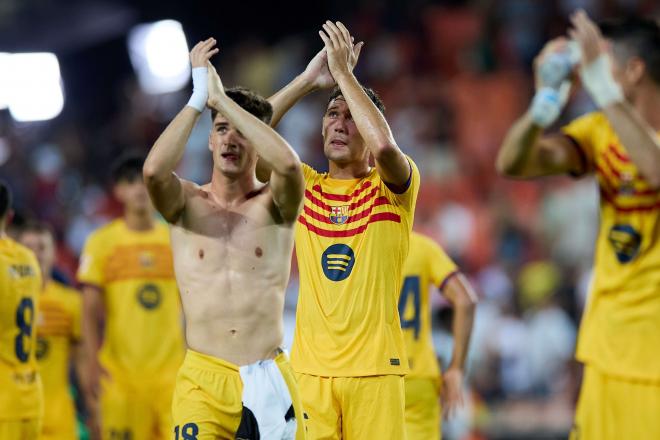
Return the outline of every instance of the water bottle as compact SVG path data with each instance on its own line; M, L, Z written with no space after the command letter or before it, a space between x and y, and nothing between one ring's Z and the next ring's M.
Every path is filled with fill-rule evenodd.
M558 90L562 82L569 77L574 67L579 63L581 54L578 42L570 41L564 50L552 53L548 55L539 68L540 79L544 86L550 87Z

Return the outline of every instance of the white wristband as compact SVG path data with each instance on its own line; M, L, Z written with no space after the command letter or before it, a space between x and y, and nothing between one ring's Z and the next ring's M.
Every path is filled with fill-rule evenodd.
M602 109L613 103L620 102L624 100L623 92L621 87L614 79L611 72L611 64L607 54L601 54L598 58L580 70L581 79L584 86L598 107Z
M187 105L192 107L201 112L204 110L208 97L207 72L207 67L196 67L192 69L193 92Z
M558 90L550 87L542 87L536 92L529 110L532 121L537 125L543 128L546 128L554 123L558 118L568 98L568 94L570 89L570 82L564 81Z

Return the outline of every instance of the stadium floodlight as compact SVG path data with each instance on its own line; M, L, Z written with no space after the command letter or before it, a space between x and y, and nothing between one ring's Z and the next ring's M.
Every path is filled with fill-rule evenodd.
M64 97L58 59L53 53L17 53L10 55L8 64L7 79L8 106L11 116L18 121L41 121L55 118L62 111L64 103Z
M8 75L10 67L9 65L10 57L10 53L0 53L0 109L8 108L8 103L9 79Z
M130 32L128 38L128 49L131 62L136 72L140 86L147 93L152 94L167 93L179 90L186 86L190 77L190 68L188 56L188 47L183 29L180 23L174 20L164 20L153 23L136 25Z

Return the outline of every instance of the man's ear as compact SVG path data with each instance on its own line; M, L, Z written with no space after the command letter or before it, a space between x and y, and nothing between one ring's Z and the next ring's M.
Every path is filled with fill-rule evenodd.
M637 84L641 81L643 77L646 72L646 64L641 58L637 57L633 57L629 59L626 65L626 69L625 74L629 83L633 84Z

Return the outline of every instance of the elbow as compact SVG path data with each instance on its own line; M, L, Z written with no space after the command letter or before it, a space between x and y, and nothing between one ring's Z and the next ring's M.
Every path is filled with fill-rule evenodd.
M517 177L521 177L519 173L517 172L516 168L512 163L508 162L500 155L496 158L495 167L496 171L500 176L505 177L513 178Z
M147 185L148 184L155 182L162 179L163 174L157 165L147 159L144 164L142 172L144 181Z
M373 152L374 158L377 161L385 161L389 158L394 157L400 153L398 146L392 141L385 141L376 146Z
M302 164L297 154L293 153L281 164L280 169L280 174L289 176L297 174L302 174Z

